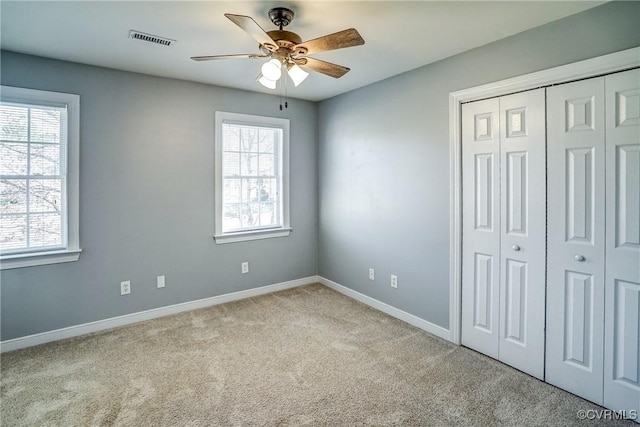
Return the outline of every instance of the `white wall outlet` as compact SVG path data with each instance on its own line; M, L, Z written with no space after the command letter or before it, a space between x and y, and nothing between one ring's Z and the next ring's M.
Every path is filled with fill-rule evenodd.
M121 295L127 295L131 293L131 286L130 281L122 281L120 284Z
M242 274L245 274L249 272L249 263L247 262L242 262L241 265L241 270Z
M393 288L397 288L398 286L398 279L396 275L391 275L391 287Z
M370 268L369 271L369 280L375 280L375 274L374 269Z
M165 281L165 276L163 275L159 276L157 276L157 288L164 288L166 284Z

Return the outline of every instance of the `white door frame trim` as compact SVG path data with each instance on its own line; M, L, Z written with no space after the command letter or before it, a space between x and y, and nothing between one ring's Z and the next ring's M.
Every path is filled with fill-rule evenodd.
M461 137L461 103L510 94L521 91L568 82L624 70L640 66L640 46L618 52L513 78L449 93L450 155L450 213L451 217L450 230L450 292L449 325L450 341L459 345L461 341L461 296L462 274L462 204Z

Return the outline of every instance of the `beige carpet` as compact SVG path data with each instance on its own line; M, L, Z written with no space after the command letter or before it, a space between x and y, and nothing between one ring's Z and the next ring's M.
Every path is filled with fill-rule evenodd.
M593 425L597 422L577 420L577 411L601 408L470 350L446 342L319 285L313 285L194 311L104 332L4 354L1 360L1 426L116 426L357 425L478 425ZM636 425L630 422L607 421L606 425Z

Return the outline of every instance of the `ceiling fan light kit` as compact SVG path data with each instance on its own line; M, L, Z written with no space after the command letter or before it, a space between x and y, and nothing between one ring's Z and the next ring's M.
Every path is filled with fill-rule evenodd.
M306 72L300 67L296 64L288 66L288 74L291 79L296 87L304 81L308 76L310 74Z
M356 46L364 44L364 40L356 30L352 28L304 42L298 34L282 29L290 24L294 17L294 12L290 9L282 7L277 7L269 10L268 15L271 21L279 29L266 32L249 16L229 14L224 15L259 43L260 54L242 54L203 56L191 57L194 61L203 61L223 59L246 58L252 59L261 58L269 59L261 67L261 72L256 80L269 89L276 89L278 80L284 79L287 74L297 88L309 75L304 69L318 72L334 78L340 78L350 70L349 68L307 56L315 53ZM286 69L287 73L282 73L282 68Z
M265 78L272 81L277 81L281 76L281 71L282 65L279 60L275 59L271 59L263 64L261 68L262 73Z
M263 74L259 74L256 80L260 83L265 87L269 89L276 89L276 80L271 80L267 79Z

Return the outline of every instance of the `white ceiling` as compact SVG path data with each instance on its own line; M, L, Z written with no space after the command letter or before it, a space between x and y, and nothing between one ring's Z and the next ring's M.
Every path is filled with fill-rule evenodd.
M258 52L257 43L222 14L228 13L252 16L266 31L275 29L267 17L267 11L274 6L285 6L294 9L295 18L287 28L307 40L352 27L356 28L365 40L365 45L336 51L318 53L315 57L349 67L351 71L338 80L314 72L299 88L289 88L289 96L314 101L325 99L453 55L596 6L605 2L587 1L535 1L531 2L437 1L193 1L12 1L1 0L0 5L1 20L0 43L2 49L70 61L273 94L254 80L260 69L260 60L235 60L196 62L189 60L191 56ZM177 40L173 46L166 47L129 39L127 34L132 29Z

